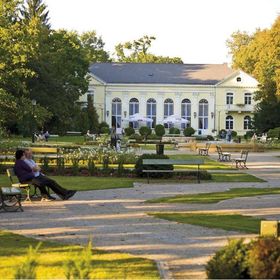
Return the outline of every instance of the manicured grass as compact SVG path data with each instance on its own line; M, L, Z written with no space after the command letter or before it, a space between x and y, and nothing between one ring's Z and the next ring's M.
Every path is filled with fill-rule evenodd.
M202 193L194 194L189 194L181 195L170 197L165 197L146 201L152 203L216 203L225 200L241 197L246 197L257 196L261 195L280 194L280 188L237 188L222 192Z
M143 150L147 150L156 151L156 144L140 144L140 146ZM165 144L164 147L165 150L174 150L174 145L172 144Z
M170 159L181 160L195 160L200 159L204 160L204 162L205 164L200 166L201 169L212 170L216 170L214 169L221 170L225 170L232 169L231 165L226 165L220 162L216 161L212 159L207 156L192 155L186 154L178 154L176 155L169 155ZM195 169L198 167L196 166L175 166L176 169L184 168L191 169Z
M211 173L212 177L212 180L215 182L265 182L265 181L261 179L250 174L244 173Z
M261 219L256 218L249 216L245 216L237 214L226 214L194 213L150 213L152 216L163 219L180 223L196 225L211 228L217 228L226 230L231 231L237 231L249 233L253 233L257 234L259 233L260 223Z
M149 260L133 256L133 255L115 252L110 252L98 250L93 250L92 264L93 268L91 276L92 279L159 279L159 275L155 263ZM77 245L69 245L50 242L42 242L39 252L37 274L37 279L65 279L64 270L64 262L73 258L73 255L76 256L81 252L82 247ZM39 241L35 239L22 236L3 231L0 231L0 279L13 279L15 270L16 267L22 263L27 250L30 245L35 248Z
M68 189L73 189L81 191L86 190L94 190L107 189L124 188L128 188L133 187L133 182L137 181L136 179L130 178L103 177L99 177L73 176L51 176L51 178L55 180L64 187ZM1 175L0 178L0 186L9 186L10 184L7 176Z
M140 182L147 183L147 179L143 178L134 178L112 177L76 176L50 176L55 180L64 187L68 189L75 189L80 191L95 190L109 189L124 188L129 188L133 187L133 182ZM213 179L205 182L259 182L260 179L248 174L242 173L227 174L221 173L215 173L211 175ZM161 184L170 183L192 183L196 182L196 178L192 179L184 179L180 180L171 178L169 179L152 179L151 183ZM4 175L0 175L0 186L9 186L10 184L8 177Z
M55 142L53 143L60 142L64 142L76 144L82 144L84 141L84 136L60 136L56 137L51 137L49 138L49 142Z

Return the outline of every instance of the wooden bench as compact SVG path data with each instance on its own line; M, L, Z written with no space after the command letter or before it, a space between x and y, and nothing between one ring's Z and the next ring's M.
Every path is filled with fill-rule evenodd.
M206 143L206 146L204 148L200 148L198 149L199 151L199 155L206 156L208 156L210 145L211 147L211 143Z
M28 183L25 183L23 184L18 181L13 168L9 168L11 169L7 169L6 172L11 184L11 188L16 189L24 189L26 192L26 201L31 201L31 197L30 192L32 185ZM36 192L36 187L34 192L35 194Z
M227 152L223 152L222 149L222 147L218 145L216 147L218 154L218 158L219 156L218 160L221 161L230 161L231 159L231 153Z
M249 151L248 150L244 150L240 152L242 153L241 154L239 158L236 158L232 159L232 166L235 163L237 169L241 168L245 168L248 169L248 167L246 165L247 160Z
M194 160L181 160L163 159L143 159L143 167L153 165L155 166L162 165L174 165L196 165L197 167L197 182L200 183L200 165L204 165L204 160L200 159ZM181 169L165 170L149 169L145 169L143 168L143 173L147 173L148 184L150 182L150 178L149 174L152 173L167 173L188 172L191 170L189 169Z
M0 190L0 209L2 209L7 212L11 211L15 211L19 210L23 212L23 209L21 203L21 197L22 199L21 191L19 188L13 187L1 187Z

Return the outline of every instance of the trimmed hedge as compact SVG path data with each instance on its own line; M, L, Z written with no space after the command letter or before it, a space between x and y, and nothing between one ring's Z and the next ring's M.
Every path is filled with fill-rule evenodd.
M143 155L139 157L135 165L135 170L137 178L138 177L147 177L147 173L143 173L143 170L173 170L173 165L147 165L143 166L143 159L169 159L169 157L165 155L149 154L143 154ZM168 178L172 177L172 173L149 173L149 177L154 178Z
M245 244L243 239L229 241L228 245L217 251L210 261L209 260L206 266L206 272L209 279L279 279L280 275L280 242L277 238L271 237L261 237L246 244Z
M178 134L179 136L180 132L180 129L179 129L175 127L171 127L169 130L169 134Z
M128 127L124 129L125 133L126 136L130 136L134 134L135 134L135 132L134 128L130 127Z
M165 129L163 125L159 124L155 126L155 134L160 137L164 136L165 134Z
M183 132L184 136L188 137L192 136L195 132L195 131L192 127L188 127L186 128L185 128Z

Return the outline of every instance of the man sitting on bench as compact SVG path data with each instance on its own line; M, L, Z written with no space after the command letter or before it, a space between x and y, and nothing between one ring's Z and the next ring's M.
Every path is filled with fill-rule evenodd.
M15 155L16 159L14 170L16 175L21 183L31 182L31 183L39 188L41 192L43 201L48 201L55 200L55 197L49 195L46 189L46 186L53 190L62 200L67 200L73 196L77 192L73 190L67 190L62 187L55 181L42 174L40 168L32 159L32 151L30 150L22 151L24 150L18 150Z

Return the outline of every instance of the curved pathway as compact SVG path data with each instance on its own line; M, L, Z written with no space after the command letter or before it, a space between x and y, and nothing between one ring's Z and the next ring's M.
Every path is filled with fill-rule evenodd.
M280 158L277 157L280 153L265 153L261 154L250 154L250 172L270 181L263 183L217 183L162 185L135 184L135 188L127 189L117 189L80 192L70 201L58 201L46 203L36 202L24 204L25 213L0 213L0 227L17 233L38 238L84 244L91 235L95 247L104 249L125 251L155 260L159 263L166 278L205 278L204 265L212 254L219 248L226 243L228 237L241 237L239 233L184 224L154 218L147 215L148 212L175 211L226 211L258 216L270 219L279 219L280 213L279 203L280 195L273 195L235 199L207 205L191 204L147 204L143 202L148 199L187 193L221 191L236 187L249 187L280 186L279 178Z

